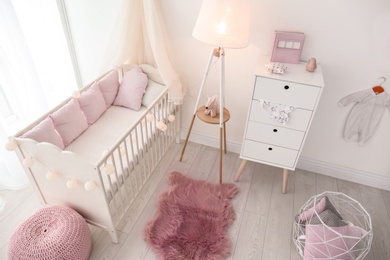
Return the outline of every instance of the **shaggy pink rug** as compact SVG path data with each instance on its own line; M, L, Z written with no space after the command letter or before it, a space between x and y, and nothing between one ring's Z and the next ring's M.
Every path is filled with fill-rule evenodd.
M237 186L231 183L217 184L212 184L205 181L193 180L178 172L172 172L169 177L169 181L170 187L168 191L160 195L158 203L158 212L156 217L148 223L144 231L146 240L160 259L168 260L182 260L186 259L205 260L215 260L224 259L230 255L231 243L227 232L229 225L235 220L235 213L230 200L237 194L238 190Z

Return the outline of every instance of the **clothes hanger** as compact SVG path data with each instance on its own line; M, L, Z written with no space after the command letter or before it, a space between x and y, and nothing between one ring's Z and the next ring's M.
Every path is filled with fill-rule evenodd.
M377 86L375 86L371 89L376 93L374 94L379 94L385 91L384 90L384 89L381 85L387 80L385 79L387 78L383 77L378 78L384 80Z

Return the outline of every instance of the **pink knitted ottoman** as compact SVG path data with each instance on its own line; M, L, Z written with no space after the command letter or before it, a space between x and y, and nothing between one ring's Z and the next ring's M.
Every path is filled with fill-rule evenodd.
M41 260L62 259L68 259L77 260L88 259L92 245L90 232L86 222L83 217L74 210L70 208L61 206L50 206L52 207L43 208L39 210L33 215L19 225L11 237L8 248L8 257L10 260L23 259L37 259Z

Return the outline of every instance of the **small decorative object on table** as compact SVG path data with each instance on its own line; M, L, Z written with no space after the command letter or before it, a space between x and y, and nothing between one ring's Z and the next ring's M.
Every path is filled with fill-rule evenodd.
M284 74L287 68L285 65L278 63L268 63L264 66L266 66L266 70L269 72L277 74Z
M210 97L209 96L205 105L205 109L204 113L207 115L209 115L212 117L216 117L219 113L220 112L219 105L219 97L218 95L214 95Z
M317 66L316 59L312 57L312 58L309 59L306 66L306 70L309 72L314 72L316 70Z

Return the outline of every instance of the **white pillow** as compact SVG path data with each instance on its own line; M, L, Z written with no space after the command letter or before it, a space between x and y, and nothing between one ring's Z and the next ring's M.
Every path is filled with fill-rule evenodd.
M142 100L142 105L146 107L149 107L164 90L165 88L165 86L155 82L149 79L148 82L148 84L146 88L145 93Z

